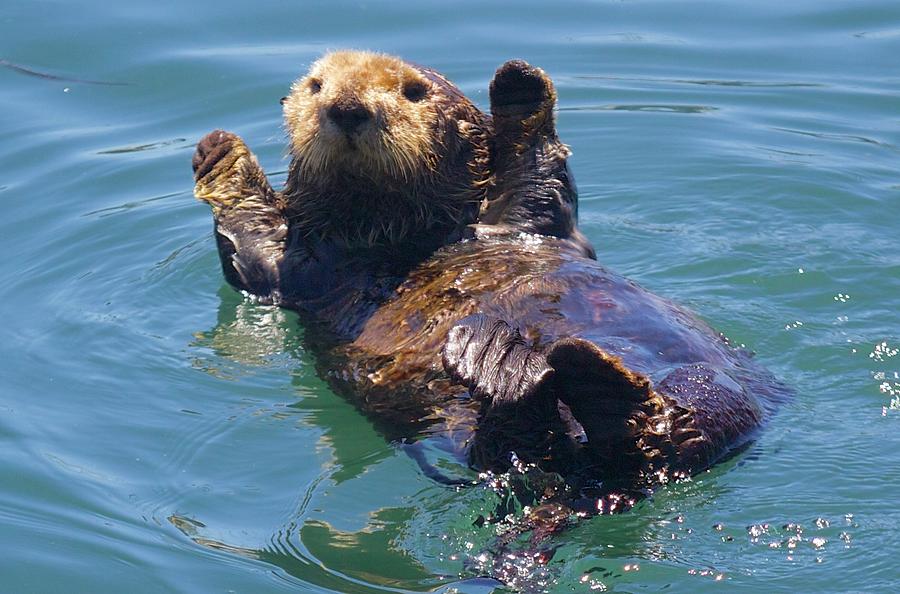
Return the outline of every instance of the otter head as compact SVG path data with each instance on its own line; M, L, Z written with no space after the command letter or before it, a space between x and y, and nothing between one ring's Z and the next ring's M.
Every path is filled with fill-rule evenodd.
M314 64L307 75L296 82L284 102L284 110L293 155L307 175L339 175L344 171L364 172L374 180L408 180L435 166L441 143L437 128L444 115L441 111L443 104L432 96L441 91L420 71L396 58L372 53L343 51L328 54Z
M295 82L283 103L292 159L286 194L310 234L329 235L348 244L396 243L416 232L433 232L432 227L465 224L463 212L481 200L480 188L486 177L486 145L483 116L447 79L432 71L409 64L395 57L366 52L344 51L330 53L314 63L307 75Z

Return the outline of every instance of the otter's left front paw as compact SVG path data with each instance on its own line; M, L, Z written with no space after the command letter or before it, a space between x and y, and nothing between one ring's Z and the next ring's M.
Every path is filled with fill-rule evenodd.
M491 110L494 120L496 130L499 135L508 137L512 141L521 141L536 131L546 128L545 132L553 133L553 110L556 100L556 91L550 78L544 71L521 60L512 60L503 64L497 71L490 85Z
M525 118L544 108L548 103L552 105L555 98L555 91L551 81L544 71L521 60L510 60L502 65L496 72L490 86L491 112L496 116Z

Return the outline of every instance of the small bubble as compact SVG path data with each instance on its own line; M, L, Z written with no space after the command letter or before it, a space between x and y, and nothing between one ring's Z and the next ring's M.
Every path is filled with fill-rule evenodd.
M827 542L826 538L820 537L816 537L811 540L812 545L817 549L819 549L823 547Z
M724 525L720 523L717 523L712 526L714 530L718 531L722 531L724 529Z
M830 522L826 519L820 517L815 520L815 524L818 529L822 529L827 528L830 526Z
M800 274L804 274L804 269L802 268L798 268L798 273Z

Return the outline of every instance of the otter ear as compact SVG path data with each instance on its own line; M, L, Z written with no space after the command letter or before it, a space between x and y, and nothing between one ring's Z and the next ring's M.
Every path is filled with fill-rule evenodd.
M283 105L287 102L288 98L287 96L283 97L279 100L279 102L282 106Z
M544 71L521 60L511 60L502 65L497 71L490 85L490 94L491 108L496 134L517 144L527 143L537 132L546 135L555 135L555 127L553 111L556 101L556 92L551 80Z

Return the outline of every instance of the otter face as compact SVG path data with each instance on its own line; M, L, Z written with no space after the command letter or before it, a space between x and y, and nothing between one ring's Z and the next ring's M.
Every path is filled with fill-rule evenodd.
M368 52L341 51L325 55L313 65L308 74L293 84L290 95L283 100L285 121L290 138L292 154L305 177L332 178L348 173L365 176L376 181L408 181L435 167L441 145L442 89L417 69L397 58Z

